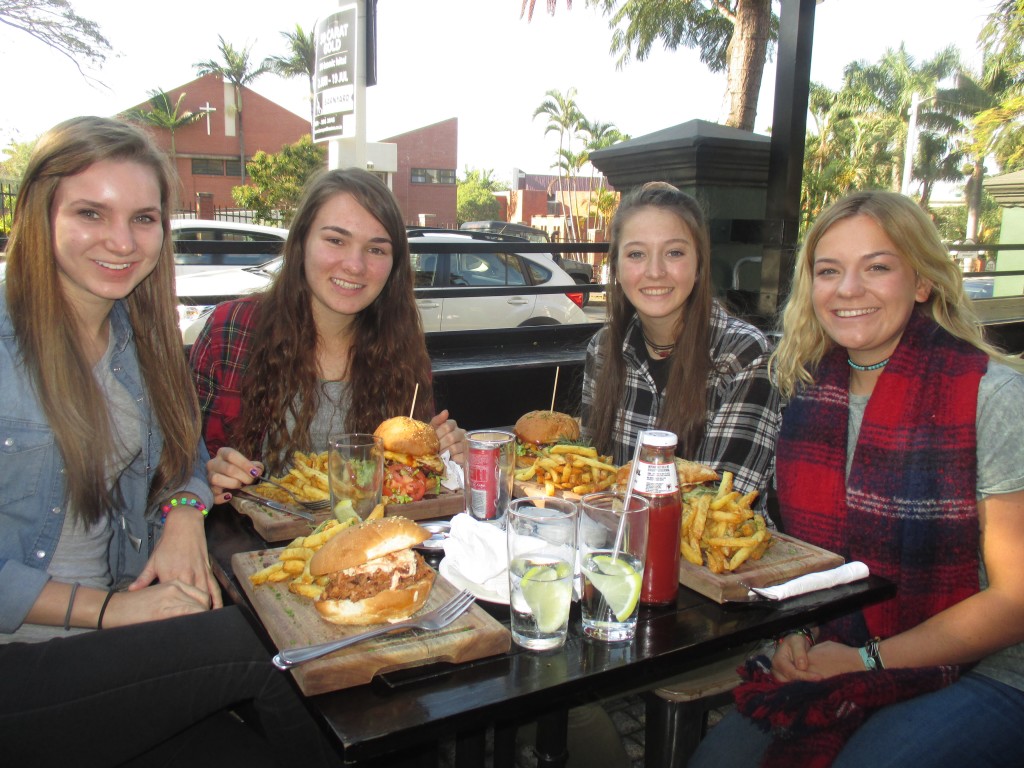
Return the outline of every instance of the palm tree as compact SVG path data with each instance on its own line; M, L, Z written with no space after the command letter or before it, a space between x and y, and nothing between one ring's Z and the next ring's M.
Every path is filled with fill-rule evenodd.
M536 109L533 115L534 119L541 114L549 118L545 130L545 135L556 131L559 135L559 146L554 167L557 167L563 152L570 149L573 135L580 123L582 116L575 102L576 89L571 86L564 95L556 89L548 90L544 101ZM566 216L561 173L559 173L558 182L559 197L563 219ZM569 216L570 227L575 239L578 239L574 217Z
M270 63L272 71L282 77L288 78L304 76L308 79L311 116L311 125L315 118L313 102L316 53L315 37L312 32L306 33L300 25L296 24L294 32L280 32L287 42L289 52L288 56L271 56L266 61Z
M649 55L654 43L660 41L667 50L676 50L679 46L698 49L701 61L713 72L726 72L728 107L725 124L749 131L753 130L759 93L769 44L778 37L778 19L772 14L772 0L676 0L661 2L654 0L587 0L587 6L598 7L609 20L609 27L612 31L611 53L620 55L617 63L620 68L634 56L641 62ZM523 0L520 13L532 18L536 0ZM555 13L556 0L546 0L549 13ZM571 0L566 0L566 7L571 9Z
M172 107L170 95L161 89L150 90L149 109L130 110L126 115L129 119L169 131L170 137L170 156L173 163L176 157L175 133L177 129L196 122L202 118L202 113L194 113L188 110L182 110L182 105L187 93L182 92Z
M243 123L243 88L271 69L271 65L265 60L254 69L250 69L250 56L251 46L238 50L224 40L223 36L218 36L219 43L218 48L222 57L222 61L207 60L193 65L200 76L214 74L233 85L234 107L237 118L241 172L241 182L245 184L246 162Z
M582 118L580 124L580 130L584 135L585 162L589 162L590 153L607 148L619 142L629 140L629 136L621 133L614 124ZM603 221L602 208L598 203L602 198L605 191L603 175L597 192L593 192L593 183L596 169L591 163L591 179L590 190L592 197L591 206L597 209L598 213L597 220L598 228L603 228Z

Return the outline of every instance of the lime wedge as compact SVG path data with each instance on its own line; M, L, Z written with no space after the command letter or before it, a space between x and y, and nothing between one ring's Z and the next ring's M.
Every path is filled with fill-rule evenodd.
M340 522L355 518L358 522L359 518L353 507L351 499L342 499L334 506L333 513L336 519Z
M630 616L637 604L641 591L642 577L632 565L624 559L615 559L607 555L597 555L592 558L592 564L599 568L600 572L588 567L583 569L584 575L601 594L618 621L624 621Z
M530 568L523 576L521 582L522 595L534 616L539 631L546 633L558 631L567 620L571 602L571 581L568 577L568 565L563 563L549 565L541 565Z

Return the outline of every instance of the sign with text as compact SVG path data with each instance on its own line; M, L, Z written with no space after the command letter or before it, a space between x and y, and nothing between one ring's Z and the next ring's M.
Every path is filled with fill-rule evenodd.
M350 5L343 8L318 22L315 35L316 52L314 82L314 121L312 127L313 141L322 141L343 135L343 116L355 111L355 92L358 61L357 40L357 5Z

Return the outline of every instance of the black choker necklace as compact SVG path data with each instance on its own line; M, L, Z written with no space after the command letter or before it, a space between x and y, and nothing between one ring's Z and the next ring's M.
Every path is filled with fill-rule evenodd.
M647 346L657 354L661 358L666 358L672 354L675 346L674 342L667 345L658 345L649 340L645 333L643 334L643 338Z
M882 368L890 361L891 357L888 357L875 364L865 366L855 363L852 359L848 358L848 363L850 367L857 371L866 372L878 370Z

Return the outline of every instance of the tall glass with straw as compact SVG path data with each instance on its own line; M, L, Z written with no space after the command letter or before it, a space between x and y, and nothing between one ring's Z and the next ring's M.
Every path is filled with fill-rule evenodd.
M590 494L583 497L580 504L581 513L578 541L582 579L581 613L584 634L595 639L612 642L630 640L635 635L642 583L647 553L649 525L649 505L645 499L633 493L633 474L624 494L605 492Z

